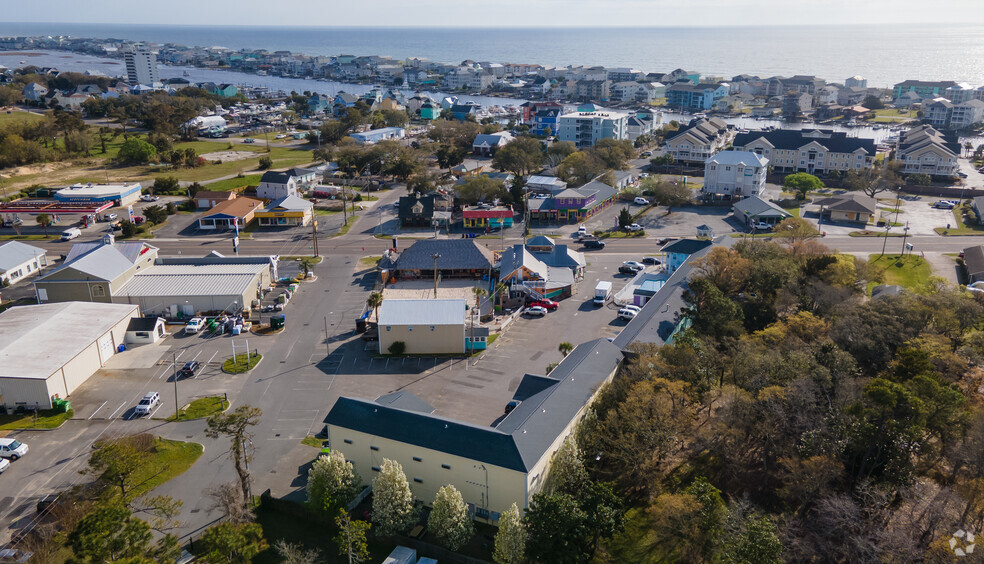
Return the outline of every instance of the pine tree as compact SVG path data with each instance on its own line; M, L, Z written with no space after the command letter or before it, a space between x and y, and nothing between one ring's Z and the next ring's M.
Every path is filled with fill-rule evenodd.
M515 502L500 517L498 525L499 529L495 537L493 559L498 564L517 564L524 561L525 551L526 532L521 520L517 506Z
M373 514L379 533L384 536L404 532L412 525L416 517L412 494L401 465L397 462L385 458L379 472L373 482Z
M437 492L428 521L428 528L435 536L439 543L454 551L458 550L470 540L474 533L474 529L467 505L463 500L461 493L452 485L445 485Z

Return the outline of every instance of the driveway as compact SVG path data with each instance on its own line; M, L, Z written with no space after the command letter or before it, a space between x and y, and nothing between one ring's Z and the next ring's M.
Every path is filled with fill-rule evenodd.
M712 228L715 236L741 231L741 224L733 218L731 206L687 206L675 207L669 210L663 206L654 206L636 221L645 229L647 236L658 237L695 237L698 225L707 225Z

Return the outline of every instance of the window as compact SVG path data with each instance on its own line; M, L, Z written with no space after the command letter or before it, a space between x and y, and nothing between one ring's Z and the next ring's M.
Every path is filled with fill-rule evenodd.
M344 441L342 441L346 444L353 444L353 441L349 439L344 439Z
M373 451L378 451L379 449L379 447L377 446L370 446L370 449Z
M443 469L447 469L450 470L451 468L451 466L446 464L443 464L441 465Z
M386 331L390 331L391 330L391 326L386 326Z
M412 326L408 326L408 331L412 332L413 331L413 327Z
M430 331L435 331L435 326L431 325L433 326L430 326Z
M371 469L374 472L379 472L380 470L381 469L377 466L372 466Z
M419 478L414 477L413 480L415 483L419 483L422 484L423 482L423 480Z
M92 288L92 297L101 297L105 296L105 288L101 285L94 285Z

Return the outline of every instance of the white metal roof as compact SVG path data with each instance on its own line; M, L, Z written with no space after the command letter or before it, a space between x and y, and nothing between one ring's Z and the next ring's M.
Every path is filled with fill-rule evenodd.
M11 241L0 246L0 272L5 272L19 267L28 261L36 257L44 256L47 252L43 249L17 241Z
M137 305L85 302L65 302L13 307L0 314L0 378L45 379L62 367L114 326L124 319L140 316Z
M768 163L768 159L751 151L722 151L707 159L708 163L715 163L725 165L739 165L765 167Z
M403 300L385 299L382 304L379 311L380 325L451 325L464 324L466 311L466 301L462 299L409 299Z
M241 295L254 287L257 274L269 268L269 264L217 264L189 265L156 265L144 272L137 274L114 293L115 296L144 297L169 296L218 296Z

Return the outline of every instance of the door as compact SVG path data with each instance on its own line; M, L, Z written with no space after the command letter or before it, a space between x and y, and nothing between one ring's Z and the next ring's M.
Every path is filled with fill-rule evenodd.
M114 353L114 347L112 333L108 333L99 338L98 343L98 347L101 364L105 364Z

